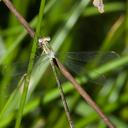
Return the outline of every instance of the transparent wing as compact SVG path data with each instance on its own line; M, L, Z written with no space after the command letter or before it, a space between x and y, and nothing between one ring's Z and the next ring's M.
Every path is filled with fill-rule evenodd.
M19 62L13 62L15 63L8 64L4 64L0 66L0 73L4 75L8 74L9 75L13 77L20 75L22 75L24 72L24 70L25 72L28 64L26 61L25 63Z
M85 76L89 77L89 73L91 69L92 70L98 66L100 66L110 61L119 57L119 56L116 52L110 51L112 52L102 52L94 51L90 51L88 52L74 52L64 53L62 57L60 58L63 60L64 64L69 70L71 72L75 74L76 75L87 75ZM102 81L102 84L105 78L104 75L100 76L96 81L96 83L101 83ZM99 73L95 71L96 74L99 74ZM96 75L98 76L100 75Z
M41 56L38 60L36 60L36 63L34 64L34 67L33 67L33 72L37 71L36 72L40 72L41 68L43 67L43 65L45 65L46 64L47 65L49 63L49 59L48 56L47 56L43 54ZM47 64L46 63L47 63Z
M22 76L22 75L26 73L26 68L27 64L25 63L18 62L9 64L0 65L0 72L1 78L0 76L1 85L4 84L2 85L6 84L6 86L10 87L11 90L13 90L16 86L18 83L18 82Z
M20 61L16 62L10 64L6 64L0 65L0 75L2 79L3 77L8 78L9 82L10 80L9 84L12 85L16 86L17 84L17 83L21 77L21 76L27 72L28 64L28 60L27 62L23 62ZM39 59L39 57L35 59L37 60L34 61L36 61L34 65L33 70L39 69L38 70L39 73L41 68L41 67L46 60L47 62L47 57L42 55Z
M87 52L72 52L64 53L63 56L64 57L68 60L76 61L83 62L81 63L86 62L90 62L94 60L94 59L98 59L99 58L100 59L100 63L102 64L107 62L120 56L115 52L114 51L106 52L91 51Z
M62 61L64 61L68 67L69 67L75 71L76 68L76 72L78 71L84 66L88 64L88 68L93 66L94 67L98 65L99 65L99 66L108 62L119 57L119 56L116 52L110 51L112 52L102 52L94 51L91 51L87 52L73 52L63 53L63 56L61 57Z
M9 74L12 76L16 76L21 75L26 72L27 72L27 68L29 63L28 61L23 62L19 61L15 61L17 62L14 62L10 64L4 64L0 66L0 71L2 74L6 74L10 68L13 70L12 73ZM36 65L41 66L41 64L43 64L46 60L47 62L48 57L43 55L39 56L41 57L37 57L35 58L35 62L34 66L38 66Z

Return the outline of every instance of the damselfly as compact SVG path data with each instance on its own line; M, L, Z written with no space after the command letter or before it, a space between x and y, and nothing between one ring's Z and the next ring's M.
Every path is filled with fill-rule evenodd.
M82 88L76 81L72 76L67 70L59 61L55 56L55 54L52 49L48 42L50 41L50 38L48 37L44 38L40 38L38 41L39 43L39 47L44 51L42 53L46 54L48 56L53 72L56 79L57 83L60 93L61 97L64 107L67 117L68 120L70 125L70 128L73 128L74 127L73 122L71 118L68 106L66 100L64 96L64 93L61 85L57 74L56 67L59 68L59 69L64 76L73 84L75 88L80 94L88 103L89 104L93 107L93 109L97 111L99 115L103 118L104 122L111 128L115 127L113 125L100 109L87 93Z
M44 52L49 58L51 66L53 70L53 72L55 76L57 82L58 88L60 92L61 97L64 107L67 117L68 120L70 125L70 128L74 128L73 122L70 115L68 106L66 100L64 96L64 93L62 87L58 78L55 66L58 66L56 60L54 53L51 48L49 44L48 43L50 40L50 38L48 37L44 38L41 38L37 41L39 41L39 47L43 50L43 54Z

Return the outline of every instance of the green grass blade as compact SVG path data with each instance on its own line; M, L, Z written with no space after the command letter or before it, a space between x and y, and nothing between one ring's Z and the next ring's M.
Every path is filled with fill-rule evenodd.
M21 121L24 108L25 104L28 91L29 81L30 81L30 77L32 70L34 62L35 55L36 51L38 37L40 33L40 30L43 17L45 2L45 0L42 0L41 3L39 13L38 22L35 35L33 43L33 45L31 53L28 67L27 74L24 85L23 92L21 99L18 113L16 122L15 127L15 128L19 128L20 126Z

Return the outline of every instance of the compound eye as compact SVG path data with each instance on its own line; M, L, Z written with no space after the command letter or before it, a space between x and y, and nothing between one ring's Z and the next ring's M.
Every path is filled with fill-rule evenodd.
M43 44L41 43L43 42L38 42L39 49L40 48L41 48Z
M39 38L38 40L38 44L40 48L43 46L43 42L44 42L43 38Z
M39 38L38 41L40 43L41 43L45 40L43 38Z
M48 43L51 39L50 37L46 37L45 39Z

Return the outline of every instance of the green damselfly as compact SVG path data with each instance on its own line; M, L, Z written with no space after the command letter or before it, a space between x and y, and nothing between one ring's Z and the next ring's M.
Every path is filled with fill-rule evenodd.
M111 122L102 111L92 99L88 94L78 83L74 78L68 71L59 61L55 56L55 54L50 45L49 44L50 38L48 37L44 37L46 38L39 38L38 43L39 41L39 46L43 51L42 53L46 54L48 57L53 71L54 75L55 76L59 91L60 91L61 98L63 103L66 114L70 127L70 128L74 128L74 126L69 110L66 100L64 96L64 93L61 85L57 74L56 67L60 70L63 75L72 83L74 87L79 93L87 102L95 111L99 114L106 124L107 126L108 124L109 128L114 128L114 126Z

